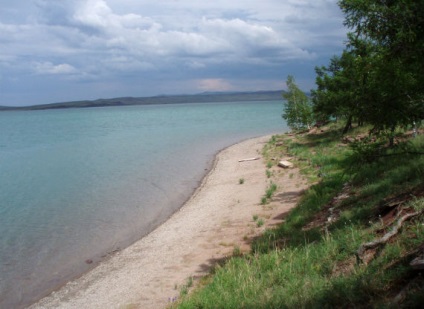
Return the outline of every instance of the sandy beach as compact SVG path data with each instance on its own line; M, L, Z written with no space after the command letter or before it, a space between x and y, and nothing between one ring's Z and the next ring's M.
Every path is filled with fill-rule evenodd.
M65 285L29 308L165 308L171 300L179 296L180 289L190 277L198 278L206 274L215 263L231 255L235 247L248 252L251 240L266 228L282 222L284 216L296 203L300 194L306 187L306 183L295 169L272 168L273 173L279 176L271 178L279 187L272 201L266 205L259 204L270 181L265 172L266 168L261 155L262 148L270 137L266 136L245 141L227 148L217 155L212 171L205 177L201 185L183 207L164 223L148 235L129 247L115 254L81 277ZM252 219L255 214L266 223L259 227ZM257 160L238 162L240 160L257 157L261 158ZM245 180L241 185L239 179Z

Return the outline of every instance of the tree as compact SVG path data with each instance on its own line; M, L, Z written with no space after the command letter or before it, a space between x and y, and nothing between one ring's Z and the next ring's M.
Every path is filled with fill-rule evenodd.
M331 59L328 67L323 66L315 68L317 89L311 91L312 97L314 114L322 120L327 120L328 118L345 119L346 122L343 134L347 132L351 127L354 120L362 123L367 120L368 111L364 103L370 99L372 92L369 88L369 74L372 61L373 51L373 46L368 41L355 38L349 35L351 45L344 51L340 57L335 56Z
M342 0L338 3L345 15L345 25L353 30L348 35L346 47L341 56L332 58L329 66L316 68L317 77L316 79L317 89L312 92L314 112L321 117L334 117L346 119L344 134L348 130L354 118L360 123L370 123L374 128L373 132L394 132L395 128L399 126L411 125L424 119L424 60L424 1L408 0Z
M407 125L424 118L424 92L423 88L424 78L424 1L408 0L341 0L339 4L346 17L344 24L353 30L352 37L360 37L365 39L373 45L376 52L372 55L369 73L368 88L373 91L372 101L366 103L372 112L368 113L370 123L380 130L388 130L393 131L397 125Z
M288 90L287 92L283 93L283 98L285 99L284 106L284 110L282 116L287 122L287 125L293 130L305 129L306 128L310 129L314 120L313 115L311 103L305 93L301 91L295 83L295 80L293 76L289 75L286 82Z

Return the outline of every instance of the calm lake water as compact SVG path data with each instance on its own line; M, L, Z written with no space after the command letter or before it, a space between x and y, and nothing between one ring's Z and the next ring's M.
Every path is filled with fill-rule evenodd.
M10 112L0 113L0 308L20 308L32 303L67 281L85 272L109 253L123 248L144 236L178 209L189 197L199 184L207 169L211 167L216 151L247 138L286 131L286 125L281 117L282 101L266 102L209 103L34 111Z

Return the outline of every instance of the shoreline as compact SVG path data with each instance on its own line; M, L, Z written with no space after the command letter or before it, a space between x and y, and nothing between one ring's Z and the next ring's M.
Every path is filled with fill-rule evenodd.
M183 206L148 234L128 247L114 254L80 277L69 282L28 308L163 308L169 305L169 301L179 296L179 288L186 283L189 277L197 278L207 274L212 267L232 254L234 248L238 248L243 252L248 251L251 239L261 233L264 229L282 221L285 213L296 204L297 198L307 186L296 170L290 170L291 177L285 170L278 169L274 170L280 174L277 181L285 192L277 191L278 202L264 206L258 205L268 183L265 173L266 168L262 159L248 162L238 162L238 160L254 157L261 157L260 153L264 144L270 139L270 135L261 137L245 140L219 151L197 188ZM252 215L258 215L266 221L263 227L257 227L252 219ZM238 183L243 177L245 184Z

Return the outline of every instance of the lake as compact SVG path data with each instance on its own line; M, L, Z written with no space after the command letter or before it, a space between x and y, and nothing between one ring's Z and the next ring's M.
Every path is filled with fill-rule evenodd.
M188 199L212 165L216 153L223 148L245 139L270 134L286 132L287 128L281 116L283 106L281 101L255 102L199 103L33 111L0 112L0 308L21 308L37 300L59 286L87 271L109 254L127 246L144 236L174 213Z

